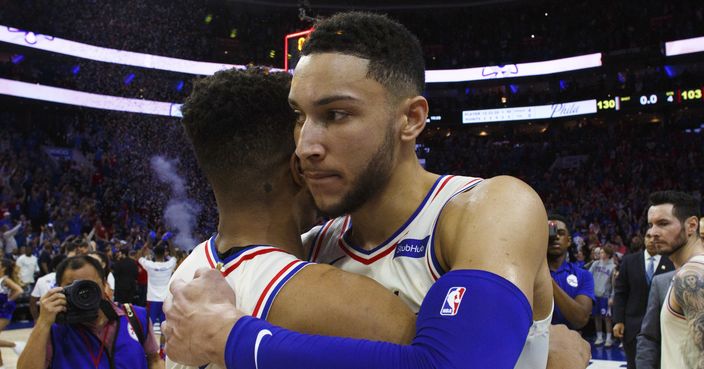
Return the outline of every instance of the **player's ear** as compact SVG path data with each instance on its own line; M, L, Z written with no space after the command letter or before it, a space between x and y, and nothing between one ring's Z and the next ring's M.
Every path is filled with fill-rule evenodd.
M685 225L688 238L689 237L697 233L699 220L696 216L693 216L688 218L685 222Z
M293 180L298 186L302 187L306 186L305 185L303 174L300 165L300 159L293 152L290 159L290 169Z
M425 127L429 109L427 100L422 96L417 96L407 99L404 103L404 121L401 127L400 132L402 141L413 141L418 137Z

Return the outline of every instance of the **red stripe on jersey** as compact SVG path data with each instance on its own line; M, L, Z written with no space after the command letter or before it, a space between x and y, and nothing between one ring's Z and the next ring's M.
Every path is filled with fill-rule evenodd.
M300 260L294 260L281 269L267 285L262 293L259 298L255 307L253 311L252 316L256 317L258 314L267 294L276 281L288 270L295 264L301 262Z
M215 264L213 260L211 254L210 256L211 250L211 246L210 241L211 243L210 239L206 244L205 246L205 250L206 258L212 269L214 269L216 265Z
M679 313L674 310L670 303L670 297L669 293L666 297L667 301L665 302L667 306L668 311L674 316L677 318L684 320L686 320L686 317L683 315Z
M245 255L239 259L236 263L226 269L222 274L225 276L229 275L233 271L242 263L245 261L250 260L257 256L274 252L286 252L280 249L274 248L266 248L255 252Z
M398 243L395 243L382 252L372 258L368 259L363 258L355 254L349 250L344 244L342 240L339 240L338 243L339 247L350 257L355 260L365 265L369 265L382 258L386 256L393 251L394 251Z
M448 176L447 178L443 180L443 182L433 197L430 202L431 202L439 195L442 190L453 177L454 179L454 176Z
M310 261L316 261L320 248L323 243L324 238L327 232L334 222L334 218L333 220L331 220L327 223L325 225L321 231L320 235L316 241L316 244L313 246L315 249Z
M461 187L463 187L461 191L459 192L466 191L468 186L473 185L477 182L483 180L480 178L475 178L464 185Z
M430 260L430 259L432 256L428 254L428 255L426 258L427 265L432 276L435 282L436 281L440 278L439 277L438 275L437 277L431 265ZM434 252L434 250L429 250L429 252Z

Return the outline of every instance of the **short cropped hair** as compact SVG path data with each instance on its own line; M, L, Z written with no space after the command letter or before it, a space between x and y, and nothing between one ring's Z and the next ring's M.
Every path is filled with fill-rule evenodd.
M422 49L419 41L408 29L399 23L383 15L355 11L339 13L316 23L315 28L302 48L302 56L318 53L338 53L350 55L369 60L367 76L378 82L388 89L393 94L406 97L419 95L423 92L425 83L425 66Z
M651 193L649 197L649 206L654 206L666 204L673 204L673 214L680 222L684 223L685 220L693 216L699 217L700 209L699 201L693 196L684 192L667 190L669 191L662 191Z
M231 69L217 72L213 75L196 81L192 91L182 108L183 117L182 122L203 173L213 185L225 191L236 188L247 193L256 186L269 181L270 176L277 174L281 165L288 163L295 148L293 135L295 116L288 103L291 76L287 73L275 73L259 68L252 68L245 70Z
M563 215L555 213L552 213L548 215L547 219L550 220L560 221L564 223L567 229L568 233L570 232L569 224L567 220Z
M106 281L106 277L105 272L103 268L97 260L87 255L76 256L70 257L62 261L58 266L56 272L56 281L59 286L62 282L62 278L66 270L77 270L82 268L86 265L91 265L95 269L99 276L102 281Z

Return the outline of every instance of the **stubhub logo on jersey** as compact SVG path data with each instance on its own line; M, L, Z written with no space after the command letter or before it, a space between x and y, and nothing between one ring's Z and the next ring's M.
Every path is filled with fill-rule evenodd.
M419 258L424 257L427 245L429 238L429 236L421 240L415 239L405 239L400 241L396 247L394 258L399 257L406 257Z
M461 302L464 295L466 291L466 287L453 287L449 289L449 290L444 301L440 314L440 315L445 316L455 316L457 313Z

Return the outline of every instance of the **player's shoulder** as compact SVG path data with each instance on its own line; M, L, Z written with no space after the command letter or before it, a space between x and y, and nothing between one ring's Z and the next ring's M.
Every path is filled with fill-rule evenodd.
M674 276L675 280L680 280L684 278L692 278L692 276L695 276L704 283L704 277L699 276L704 272L704 255L701 257L694 257L684 264L676 271Z
M171 278L172 282L176 277L185 280L189 280L193 278L193 275L197 269L205 267L210 267L204 254L204 250L207 240L194 248L192 251L184 260L174 272Z
M499 176L485 179L479 183L470 191L463 192L454 197L449 203L449 207L457 210L468 209L484 206L512 206L521 204L524 205L538 205L542 206L542 201L538 195L528 184L517 178L510 176Z
M529 221L541 217L546 217L543 203L540 197L529 185L517 178L509 176L499 176L483 180L470 191L463 192L452 198L445 207L441 215L443 222L453 227L457 225L456 221L464 224L476 217L494 217L498 220L509 220L515 217L517 222L511 223L533 223Z

